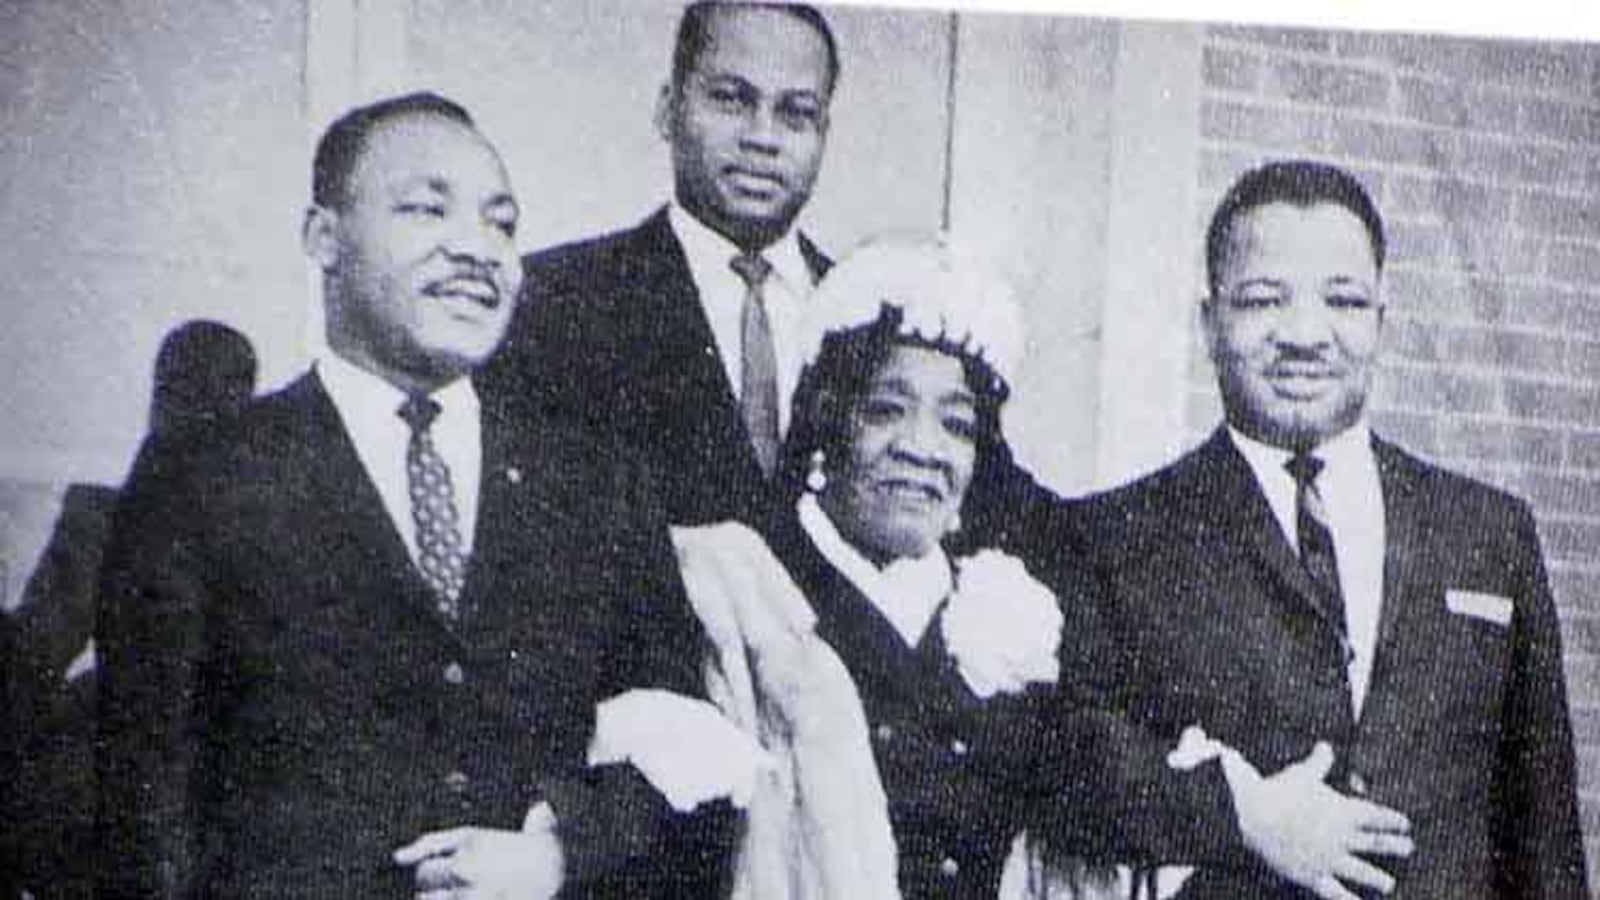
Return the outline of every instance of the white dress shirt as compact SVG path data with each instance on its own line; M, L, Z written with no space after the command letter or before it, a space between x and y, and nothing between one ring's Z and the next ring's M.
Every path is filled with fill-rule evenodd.
M1372 673L1383 594L1386 525L1381 484L1367 424L1359 423L1311 451L1325 463L1315 483L1327 513L1346 614L1347 635L1353 656L1348 671L1354 708L1360 715ZM1250 466L1290 546L1298 550L1295 478L1284 468L1293 453L1254 440L1229 427L1230 437Z
M420 565L418 542L412 512L406 463L411 428L397 413L408 396L392 384L330 352L317 360L316 371L333 403L365 469L381 497L389 517L404 540L413 562ZM429 395L442 408L429 430L434 446L449 469L464 555L471 552L476 521L481 465L481 425L479 400L468 378L461 378Z
M731 267L731 261L742 252L734 244L687 213L677 203L671 203L668 214L671 227L683 249L734 397L739 399L742 385L742 341L741 314L748 286ZM811 271L802 252L797 234L792 230L760 253L773 269L761 288L777 364L780 431L786 431L790 417L790 405L799 375L802 351L796 338L804 303L813 288Z
M845 540L811 493L804 493L797 505L801 524L823 557L851 582L893 626L908 647L916 646L954 586L952 565L941 547L921 557L896 559L882 569L863 556Z

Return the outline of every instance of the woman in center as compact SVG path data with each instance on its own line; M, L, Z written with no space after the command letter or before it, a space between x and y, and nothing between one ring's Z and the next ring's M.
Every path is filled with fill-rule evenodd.
M1008 852L1037 802L1060 793L1050 766L1040 764L1053 744L1048 693L1058 678L1062 617L1056 598L1014 558L984 546L984 537L963 531L962 510L1006 459L999 416L1024 345L1020 313L1005 284L935 240L869 242L840 262L808 301L807 358L792 405L792 419L778 472L790 504L763 530L771 549L813 606L817 632L843 660L859 694L898 852L899 883L902 897L996 897Z

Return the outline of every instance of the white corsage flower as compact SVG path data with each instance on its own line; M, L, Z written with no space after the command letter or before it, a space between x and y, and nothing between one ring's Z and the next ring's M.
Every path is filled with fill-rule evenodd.
M1019 693L1030 683L1052 683L1059 678L1058 650L1064 620L1055 594L1032 577L1018 559L996 550L986 550L956 561L956 587L940 620L944 642L968 686L982 699L1001 693Z

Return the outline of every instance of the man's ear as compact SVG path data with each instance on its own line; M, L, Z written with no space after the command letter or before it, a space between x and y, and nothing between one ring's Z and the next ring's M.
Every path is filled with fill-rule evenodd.
M307 208L303 224L302 241L304 250L308 256L316 262L322 271L330 271L337 265L340 251L337 231L338 217L336 213L324 206L313 204Z
M1221 324L1219 317L1219 305L1221 301L1213 291L1202 296L1198 305L1198 323L1208 358L1215 362Z
M653 123L658 134L663 140L670 143L673 139L675 106L677 102L676 92L671 82L662 84L658 93L653 116Z

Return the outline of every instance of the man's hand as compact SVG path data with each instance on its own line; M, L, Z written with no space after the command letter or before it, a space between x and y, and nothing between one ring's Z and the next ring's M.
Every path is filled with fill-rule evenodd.
M401 866L415 867L416 900L549 900L561 888L563 859L559 840L549 827L518 832L469 827L427 833L394 853L394 861Z
M1241 831L1250 849L1278 875L1310 890L1325 900L1358 900L1344 883L1361 886L1387 894L1393 890L1395 880L1386 872L1356 854L1407 858L1413 851L1409 820L1395 810L1338 793L1323 782L1334 762L1330 746L1319 742L1306 758L1265 779L1237 753L1230 750L1222 754L1222 764L1231 789Z

